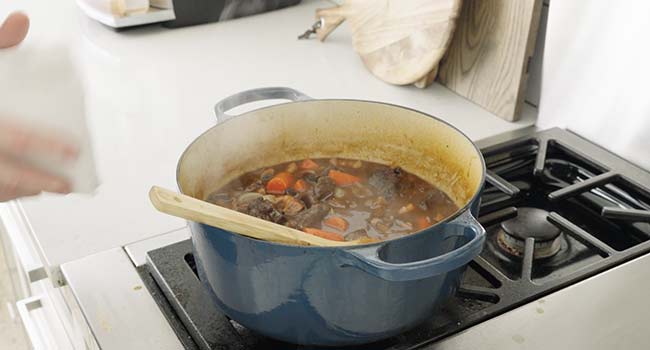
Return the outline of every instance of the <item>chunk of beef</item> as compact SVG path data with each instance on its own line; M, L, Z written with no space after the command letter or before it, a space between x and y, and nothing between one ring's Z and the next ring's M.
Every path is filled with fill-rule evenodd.
M373 173L368 180L368 184L379 194L385 197L385 198L390 199L394 197L398 190L397 186L402 176L402 172L400 168L396 168L392 169L385 169L379 170Z
M240 194L236 195L233 201L233 204L236 210L243 212L247 210L248 206L255 200L262 197L263 195L259 193L255 192L245 192Z
M448 199L443 193L442 191L435 190L431 190L426 193L425 199L418 205L421 209L426 210L439 207L443 205L448 203Z
M333 180L327 176L321 176L317 181L314 187L314 194L316 199L323 200L329 198L334 193L336 186Z
M311 184L315 184L318 180L318 176L314 170L301 170L299 174L298 173L299 177L300 177L306 181Z
M264 184L263 184L262 180L257 179L245 187L244 191L247 192L258 192L259 190L264 188Z
M339 199L334 198L329 200L327 202L332 208L339 209L343 209L347 208L347 206L346 202Z
M377 231L383 234L387 233L390 229L391 228L391 224L390 220L383 219L375 217L370 220L370 225Z
M330 170L335 169L333 170L337 170L337 167L336 167L332 165L328 165L322 169L319 176L326 177L328 176Z
M324 203L319 203L312 206L312 207L299 213L289 220L288 225L295 228L301 229L305 227L313 227L319 225L324 218L326 217L330 210L330 206Z
M300 200L291 196L283 196L278 203L280 206L281 210L285 215L289 216L293 216L297 214L306 207L305 206L304 203Z
M305 204L306 208L310 208L316 203L316 199L314 197L313 191L307 191L305 192L299 193L298 198L299 199Z
M277 223L282 223L286 221L286 219L282 213L274 207L272 203L265 199L260 197L250 202L242 212L255 217L269 221Z

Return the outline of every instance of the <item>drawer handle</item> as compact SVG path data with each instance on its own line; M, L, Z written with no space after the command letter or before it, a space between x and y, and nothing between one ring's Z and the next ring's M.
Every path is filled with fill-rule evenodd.
M36 324L30 316L30 312L43 307L42 301L43 297L39 295L21 300L16 303L17 310L22 320L24 327L31 342L34 350L44 350L48 349L45 344L44 338L41 334Z
M39 257L28 241L30 238L24 227L21 226L16 218L17 214L9 204L4 203L0 205L0 230L4 230L7 234L16 253L24 271L28 278L29 282L35 282L47 278L47 272L44 265L39 261Z

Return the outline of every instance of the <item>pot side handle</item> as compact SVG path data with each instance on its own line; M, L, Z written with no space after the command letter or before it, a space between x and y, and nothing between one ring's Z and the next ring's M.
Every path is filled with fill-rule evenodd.
M467 211L451 222L446 224L457 226L457 229L451 230L450 236L462 236L467 239L467 243L460 247L447 253L423 260L405 263L391 263L381 259L380 253L390 242L380 245L363 248L345 250L341 249L339 256L344 266L350 266L385 280L390 281L410 281L423 279L452 271L469 263L481 252L485 241L485 230L469 211Z
M217 124L237 116L226 113L228 111L234 108L248 103L265 100L280 99L295 101L311 100L312 98L296 90L285 87L268 87L266 88L262 88L243 91L225 98L217 103L214 108L217 120Z

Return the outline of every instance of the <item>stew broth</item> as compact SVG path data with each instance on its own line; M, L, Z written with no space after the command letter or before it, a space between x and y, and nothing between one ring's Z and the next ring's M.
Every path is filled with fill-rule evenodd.
M401 169L370 162L348 159L306 159L301 161L290 162L246 173L208 196L207 201L260 218L289 226L324 238L341 241L357 240L371 242L395 238L421 230L438 222L457 211L458 207L445 193L420 178Z

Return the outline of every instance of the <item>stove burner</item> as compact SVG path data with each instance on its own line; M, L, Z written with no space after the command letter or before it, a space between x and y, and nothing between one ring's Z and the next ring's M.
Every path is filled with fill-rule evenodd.
M552 257L560 251L561 243L560 237L561 233L560 229L547 221L548 212L541 209L529 207L518 208L516 217L501 223L501 228L497 235L497 242L499 247L507 253L516 257L523 257L525 248L525 242L527 238L531 238L535 239L533 259L540 259Z

